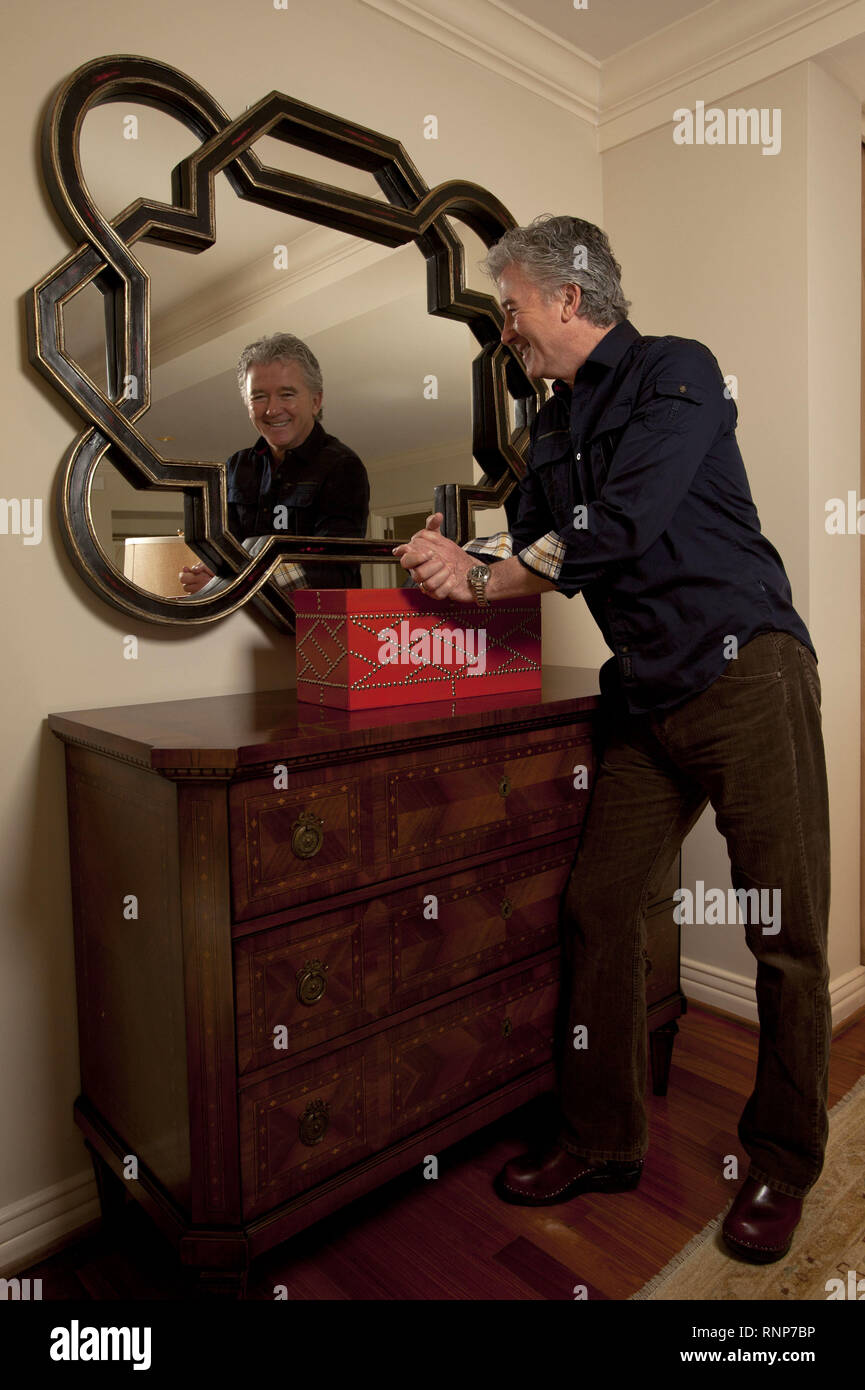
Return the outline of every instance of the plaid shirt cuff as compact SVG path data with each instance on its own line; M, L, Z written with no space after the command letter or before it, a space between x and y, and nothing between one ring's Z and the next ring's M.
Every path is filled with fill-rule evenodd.
M277 567L272 577L281 589L286 590L307 586L306 574L301 564L291 561L285 561ZM228 586L229 580L225 578L213 577L198 593L195 597L211 596ZM244 549L254 558L259 554L268 540L268 536L246 538L242 543Z
M301 564L293 561L284 561L274 571L272 578L282 590L290 591L298 587L308 587L306 574ZM245 539L242 543L253 558L259 554L270 539L269 535Z
M527 567L536 573L552 581L559 580L565 555L565 546L556 532L550 532L519 552L519 557Z
M275 571L273 577L280 588L286 590L291 590L298 587L308 587L305 571L301 565L295 562L287 561L280 565Z
M465 544L462 548L469 553L491 559L507 559L513 556L513 536L507 532L501 532L489 537L475 539Z

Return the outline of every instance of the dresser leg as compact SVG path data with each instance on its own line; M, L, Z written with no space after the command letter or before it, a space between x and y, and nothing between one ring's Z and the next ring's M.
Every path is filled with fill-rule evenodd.
M99 1196L103 1230L108 1231L114 1229L122 1217L129 1195L126 1187L91 1144L86 1143L93 1165Z
M676 1022L672 1021L662 1025L649 1034L653 1091L654 1095L666 1095L667 1091L674 1039L679 1030Z

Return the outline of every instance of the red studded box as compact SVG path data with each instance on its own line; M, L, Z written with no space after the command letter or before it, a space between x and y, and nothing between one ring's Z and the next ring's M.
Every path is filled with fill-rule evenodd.
M363 709L522 692L541 688L541 625L540 594L494 602L488 607L437 600L413 587L385 589L295 589L291 595L296 614L297 687L299 700L348 709Z

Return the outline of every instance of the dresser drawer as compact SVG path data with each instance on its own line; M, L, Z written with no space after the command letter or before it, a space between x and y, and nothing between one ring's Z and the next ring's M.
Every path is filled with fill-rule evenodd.
M450 753L431 749L326 772L291 774L286 788L274 787L274 777L253 779L230 786L232 896L235 919L243 921L334 894L507 846L521 846L528 839L581 824L589 798L594 770L593 747L586 722L551 730L538 730L474 741ZM576 766L586 767L585 777L575 778Z
M234 945L238 1070L242 1074L274 1065L313 1045L492 973L557 944L559 901L576 848L571 841L542 851L505 855L492 864L440 878L352 906L238 938Z
M244 1218L251 1219L349 1167L383 1145L380 1120L381 1043L376 1038L336 1051L327 1057L287 1071L240 1092L239 1115L242 1202Z
M488 866L452 875L386 898L374 910L374 916L383 916L390 946L392 1012L442 993L447 989L490 974L503 967L557 945L560 900L576 850L576 835L568 842L525 854L507 853Z
M387 954L370 936L370 929L365 920L365 905L359 905L239 939L234 947L238 1069L241 1074L271 1065L328 1038L336 1037L372 1020L380 1010Z
M594 767L593 747L584 724L551 733L542 730L522 740L513 737L491 741L475 751L449 756L425 755L422 761L387 771L385 781L388 870L392 873L408 872L476 852L512 844L568 826L576 829L581 824L589 799ZM575 786L575 766L585 766L587 787Z
M387 1043L390 1099L390 1140L404 1136L494 1090L511 1079L551 1061L559 986L557 959L520 972L494 986L483 987L456 1002L391 1029L383 1036Z
M279 775L236 783L229 788L232 893L235 917L242 920L280 910L295 903L352 888L363 876L363 866L374 860L374 848L363 828L364 785L359 770L338 769L291 775L285 788L273 786Z

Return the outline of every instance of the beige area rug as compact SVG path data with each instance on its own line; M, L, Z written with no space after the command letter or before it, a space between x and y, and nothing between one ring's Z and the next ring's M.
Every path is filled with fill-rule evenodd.
M865 1075L830 1111L826 1159L820 1178L808 1194L789 1254L775 1264L760 1266L740 1261L725 1251L720 1228L730 1204L680 1251L665 1268L631 1298L650 1301L827 1300L832 1290L825 1287L829 1279L843 1280L844 1298L849 1287L848 1270L856 1271L856 1279L865 1279ZM865 1283L858 1296L865 1299Z

